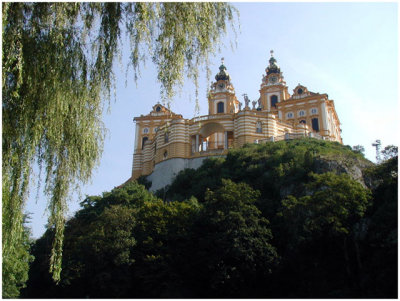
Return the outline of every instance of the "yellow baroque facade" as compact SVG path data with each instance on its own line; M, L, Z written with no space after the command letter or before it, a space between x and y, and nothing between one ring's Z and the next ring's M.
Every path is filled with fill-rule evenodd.
M189 167L196 168L201 162L200 158L211 156L225 155L229 148L241 146L246 143L259 143L265 141L274 141L305 136L334 141L342 143L339 119L335 110L334 101L328 99L328 95L311 92L304 86L297 84L291 96L282 75L271 50L271 57L262 79L259 100L251 102L244 93L244 104L238 101L229 75L223 61L213 83L208 97L209 115L186 119L180 115L172 112L159 103L153 106L153 110L147 115L133 118L136 123L135 145L132 170L132 179L136 179L140 176L149 175L158 170L158 177L165 175L171 177L181 169Z

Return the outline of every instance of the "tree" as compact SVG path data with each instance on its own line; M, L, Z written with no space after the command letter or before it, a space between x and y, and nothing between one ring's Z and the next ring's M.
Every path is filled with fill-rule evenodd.
M364 276L364 296L371 298L398 298L398 292L398 253L398 157L395 156L374 167L370 172L374 179L378 183L373 190L373 204L369 209L367 213L369 220L368 233L365 235L364 268L362 272Z
M134 230L134 234L137 241L137 245L133 251L134 253L135 263L132 267L132 271L134 282L137 286L125 297L144 298L171 298L194 297L191 290L191 279L193 274L193 270L187 267L195 255L191 251L194 242L192 238L193 223L196 220L201 208L196 199L192 199L180 202L174 201L168 202L164 202L160 199L144 203L137 212L137 226Z
M385 161L386 161L397 156L398 156L398 147L393 145L387 145L381 152L383 156Z
M362 185L345 174L338 175L330 172L319 175L317 174L311 174L311 181L307 186L307 195L300 198L299 202L293 197L289 197L283 201L284 208L288 210L293 210L297 207L301 207L305 210L303 213L305 218L303 226L304 230L310 232L317 231L319 232L325 229L332 233L348 235L351 231L351 226L359 219L363 216L369 203L370 195L369 191L362 187Z
M370 203L370 191L346 174L337 174L329 172L323 174L310 173L310 181L306 186L305 195L298 198L290 195L282 201L282 211L277 213L284 218L285 231L281 235L287 237L286 248L283 253L290 264L294 264L300 257L304 261L304 266L296 267L302 277L301 283L294 282L295 290L299 288L304 289L297 292L297 297L316 297L327 296L327 292L324 286L335 287L327 283L330 277L336 278L338 273L329 271L342 270L350 283L357 281L356 274L362 267L358 241L359 234L356 230L363 227L363 218ZM355 259L351 261L350 254L350 242L354 247ZM319 287L314 289L308 290L313 286ZM326 262L333 262L333 266ZM295 280L297 273L293 273ZM343 284L339 284L343 290ZM342 256L338 257L341 252ZM314 267L313 271L310 266Z
M56 281L60 280L62 249L66 207L66 201L72 189L89 180L92 170L99 162L103 144L104 128L101 119L104 100L109 98L113 82L113 64L120 48L120 40L123 24L130 39L131 45L130 63L136 79L139 73L140 66L147 54L158 67L158 79L161 84L161 96L165 99L172 97L176 85L181 84L184 72L197 83L198 67L207 63L209 53L214 51L228 23L233 24L234 8L226 3L11 3L4 3L2 10L3 24L2 88L3 100L3 162L3 256L10 256L18 246L23 234L22 214L31 176L32 165L37 162L40 168L45 170L45 191L49 198L49 228L53 228L55 232L50 263L50 268Z
M49 243L50 229L35 243L34 252L36 258L32 265L27 289L23 291L24 297L33 298L97 298L175 297L184 295L186 286L185 281L193 271L184 275L185 267L192 258L188 252L193 242L190 238L191 226L201 208L195 199L181 202L165 202L156 198L141 185L132 182L123 187L106 193L101 197L89 197L80 204L83 208L76 213L74 218L67 222L66 229L61 279L58 286L51 280L47 271L48 257L51 247Z
M65 243L65 262L62 275L63 296L79 297L88 296L100 298L109 297L119 297L123 296L124 292L121 288L126 287L129 280L129 268L134 262L131 252L136 243L132 234L136 221L134 216L135 210L122 205L111 205L110 207L106 207L102 213L93 220L86 220L82 218L76 221L72 220L69 223L70 232L66 238ZM78 289L69 290L70 286L82 289Z
M352 147L353 151L358 152L356 153L360 153L364 155L365 153L365 148L361 145L357 145Z
M30 231L25 224L23 227L23 234L20 239L22 240L18 242L16 249L15 247L12 253L5 256L3 255L2 265L3 269L2 274L2 298L15 298L19 297L20 293L20 289L25 287L25 284L28 278L29 263L33 261L33 257L30 253L31 242L29 237ZM27 219L26 215L23 219Z
M272 236L268 220L260 215L261 213L254 204L261 194L244 183L237 184L229 180L222 179L222 185L214 191L207 190L205 200L204 207L195 225L193 241L198 243L194 246L193 259L190 263L190 269L196 271L197 297L257 297L257 290L252 291L271 271L278 261L278 256L275 249L270 243Z

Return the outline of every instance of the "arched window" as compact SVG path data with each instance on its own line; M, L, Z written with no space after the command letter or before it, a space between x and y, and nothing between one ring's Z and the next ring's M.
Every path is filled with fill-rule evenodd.
M148 139L148 137L143 137L142 140L142 150L144 147L145 143Z
M288 118L286 119L290 119L294 117L293 113L292 112L288 112L290 113L287 113L286 117Z
M161 111L161 107L159 106L156 107L156 112L160 112Z
M261 121L257 121L256 126L256 133L262 133L262 122Z
M146 134L149 132L149 127L148 129L147 127L143 129L143 133Z
M311 110L311 114L313 114L313 115L318 113L318 112L317 108L312 108Z
M274 107L276 108L276 104L278 101L278 97L276 95L272 95L270 98L271 108Z
M224 103L222 102L218 102L217 105L217 113L224 113Z
M300 117L305 116L305 112L306 111L302 110L298 112L298 114Z
M319 125L318 118L313 118L312 121L312 129L317 132L319 132Z
M164 136L164 143L168 143L169 141L169 134L167 131Z

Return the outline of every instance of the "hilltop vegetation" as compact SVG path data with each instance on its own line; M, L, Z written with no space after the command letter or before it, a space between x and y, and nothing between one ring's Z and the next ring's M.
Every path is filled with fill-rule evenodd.
M334 143L312 139L297 139L299 140L284 141L262 144L248 144L241 148L231 150L225 159L221 158L207 160L198 170L188 169L181 172L167 190L166 199L182 200L194 196L199 199L204 199L204 195L207 188L214 189L221 184L221 179L230 179L235 182L245 182L262 193L262 199L279 200L288 194L301 195L305 183L309 181L309 172L321 173L326 172L351 173L351 169L359 171L351 176L356 179L360 170L373 165L360 154L338 143ZM157 194L162 197L165 192L160 190ZM363 178L358 178L359 182L363 183Z
M24 297L37 298L98 298L102 297L115 298L208 298L258 297L267 298L397 298L397 155L378 165L372 164L359 153L339 144L310 139L245 146L231 151L225 159L209 159L197 170L188 169L181 172L170 186L154 195L136 181L99 196L88 197L81 203L82 207L66 225L61 282L56 286L48 272L49 256L54 233L50 228L31 248L35 258L30 268L28 286L22 293Z

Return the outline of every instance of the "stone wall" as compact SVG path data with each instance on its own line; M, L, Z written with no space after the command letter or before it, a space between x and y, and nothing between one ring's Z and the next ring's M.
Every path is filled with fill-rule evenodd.
M205 157L191 158L193 159L176 158L172 158L161 162L155 165L154 170L151 174L147 176L147 180L151 181L152 184L149 190L152 191L156 191L166 186L167 185L171 184L176 175L183 169L188 168L196 169L200 167L202 163L206 158L210 158L211 156L204 156ZM212 157L225 157L223 156L213 156Z

